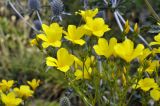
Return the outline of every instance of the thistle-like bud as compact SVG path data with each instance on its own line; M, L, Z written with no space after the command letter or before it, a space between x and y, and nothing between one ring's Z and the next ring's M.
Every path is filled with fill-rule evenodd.
M35 27L37 30L41 30L42 27L40 21L38 20L34 20L33 22Z
M71 106L71 103L68 97L65 96L61 98L60 101L60 106Z
M64 6L62 1L60 0L52 0L50 3L51 8L53 13L54 14L52 15L59 16L62 14L63 10L63 6Z
M38 0L28 0L28 6L30 10L35 11L39 11L40 9L40 1Z

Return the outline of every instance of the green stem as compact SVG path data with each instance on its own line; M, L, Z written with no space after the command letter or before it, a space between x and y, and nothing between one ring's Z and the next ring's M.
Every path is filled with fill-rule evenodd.
M80 89L72 84L71 83L71 87L77 92L80 97L84 102L86 106L92 106L90 101L88 99L80 90Z
M144 0L149 10L154 17L158 22L160 22L160 18L156 12L154 10L148 0Z

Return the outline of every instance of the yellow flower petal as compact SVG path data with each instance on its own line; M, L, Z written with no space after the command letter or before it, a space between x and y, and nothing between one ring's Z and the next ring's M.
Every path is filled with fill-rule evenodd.
M149 48L145 49L144 48L142 55L137 58L141 61L139 62L141 62L146 58L152 53Z
M1 99L3 103L7 106L16 106L21 105L19 104L23 101L22 100L21 98L16 98L16 94L15 96L14 92L9 92L6 96L3 92L1 95Z
M72 64L73 64L74 60L74 56L72 54L68 54L70 53L66 50L68 49L63 48L60 48L57 52L57 59L51 57L47 57L46 59L46 63L48 66L52 66L57 68L58 69L63 72L67 72Z
M61 41L56 41L52 43L50 43L51 46L56 47L60 47L61 45Z
M43 42L42 45L43 48L46 48L50 46L50 43L46 42Z
M47 67L48 66L57 66L57 60L56 59L51 57L47 57L46 60Z
M105 24L103 18L97 18L93 19L89 17L87 17L86 20L86 24L84 26L85 29L91 31L93 35L97 36L98 37L102 37L103 36L105 32L109 31L111 29L108 27L109 26ZM97 26L98 24L98 28Z
M73 43L77 44L82 45L86 42L80 38L83 37L85 33L85 31L83 27L84 26L81 26L77 28L76 27L75 25L69 25L68 28L68 33L64 31L65 35L66 35L65 38L66 39L72 42Z
M152 100L158 101L160 98L160 91L156 89L154 89L150 91L150 96L154 99Z
M60 44L61 41L60 41L62 37L62 33L63 31L62 27L60 27L58 23L53 23L49 26L48 26L44 24L42 24L42 28L45 34L40 34L36 36L41 39L42 40L43 40L42 44L43 48L47 48L48 46L59 47L61 46L61 42Z
M81 39L79 40L78 40L73 41L77 44L81 45L81 46L85 44L85 41Z
M32 81L27 81L27 82L32 88L34 90L39 86L40 80L32 79Z
M74 74L76 76L76 80L83 79L90 79L91 78L90 74L91 76L92 69L90 67L88 71L86 70L83 71L78 69L76 71Z
M150 46L156 45L160 45L160 42L152 42L151 41Z
M38 37L38 38L44 41L48 41L48 40L45 34L40 34L36 36Z
M130 62L134 59L141 55L142 55L144 47L142 44L137 44L139 45L135 48L137 49L134 49L134 44L131 40L127 39L125 39L125 41L116 45L114 48L117 55L123 59L127 62Z
M114 47L117 43L117 39L115 38L111 38L108 45L108 41L107 40L103 38L99 38L98 43L98 45L96 45L93 47L95 51L98 55L103 55L107 58L108 58L112 55L115 55Z
M66 66L58 67L57 69L61 70L63 72L67 72L70 68L67 64Z
M95 51L98 55L105 55L105 53L107 53L106 47L107 49L108 47L108 41L107 40L103 38L99 38L98 43L98 45L96 45L93 47Z
M151 89L152 88L158 88L158 84L156 83L155 82L153 78L144 78L146 79L141 79L138 83L139 87L144 91L147 91Z
M84 10L86 11L81 10L78 12L76 12L76 13L81 15L84 20L85 20L85 22L87 17L91 17L91 18L95 17L98 12L98 8L93 9L95 10Z
M144 46L142 44L138 44L136 48L135 49L132 54L132 58L130 59L133 59L143 54L143 52Z

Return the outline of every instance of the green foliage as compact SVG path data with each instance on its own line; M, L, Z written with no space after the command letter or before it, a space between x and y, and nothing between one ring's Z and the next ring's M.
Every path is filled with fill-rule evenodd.
M59 103L55 102L51 102L44 100L38 99L34 101L31 101L31 102L26 105L28 106L60 106Z

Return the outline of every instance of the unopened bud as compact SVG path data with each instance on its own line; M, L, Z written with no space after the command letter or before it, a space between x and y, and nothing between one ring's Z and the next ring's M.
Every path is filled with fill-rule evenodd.
M128 34L130 30L130 27L128 19L125 23L124 31L126 35L127 34Z
M126 81L127 83L125 75L123 74L125 73L122 73L122 77L123 85L126 86Z
M138 26L137 22L134 26L134 32L137 33L139 32Z
M58 16L62 14L63 10L63 6L64 6L62 1L60 0L52 0L50 3L53 14L53 15Z
M38 0L28 0L28 6L30 10L35 11L39 11L40 9L40 1Z
M68 97L65 96L61 98L60 101L60 106L71 106L71 105L70 101Z
M126 29L129 25L129 23L128 19L125 23L125 27Z
M35 27L37 30L41 30L42 27L40 21L38 20L34 20L34 22L33 22L35 26Z

